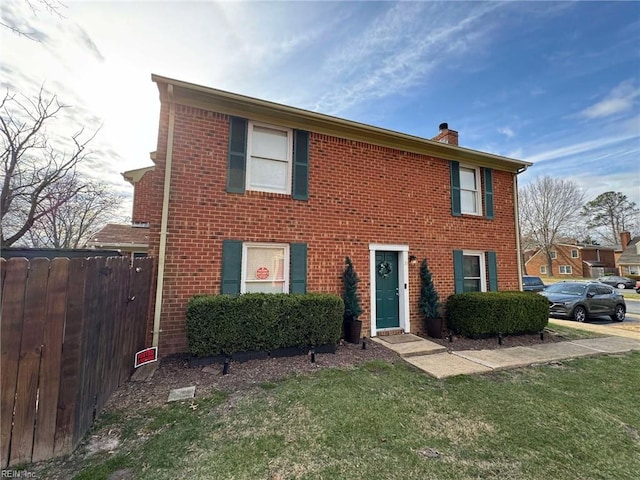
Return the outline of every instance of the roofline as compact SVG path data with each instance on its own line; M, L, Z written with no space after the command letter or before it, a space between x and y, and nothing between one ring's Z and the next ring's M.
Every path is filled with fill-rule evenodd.
M121 174L124 178L127 181L133 185L141 180L145 173L155 170L155 166L146 167L127 171L126 171Z
M158 86L161 102L168 102L167 86L172 85L173 89L172 98L175 103L234 116L239 116L257 121L272 123L291 128L301 128L314 132L351 140L364 142L415 153L481 166L486 166L519 174L533 163L452 145L332 116L225 91L152 74L151 78Z
M95 241L89 241L85 244L92 246L104 248L108 246L115 248L129 248L148 249L148 244L134 243L107 242Z

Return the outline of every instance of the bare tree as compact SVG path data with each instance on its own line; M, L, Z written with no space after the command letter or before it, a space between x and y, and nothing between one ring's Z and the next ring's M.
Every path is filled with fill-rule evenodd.
M537 178L530 184L520 189L519 194L520 218L522 235L532 240L544 253L546 257L549 275L553 276L551 253L555 244L564 236L570 236L579 223L581 210L584 202L584 194L575 183L569 180L555 179L547 176Z
M21 14L19 9L14 8L10 3L3 6L3 14L0 20L0 27L7 29L19 36L24 37L37 42L41 42L42 33L37 30L30 27ZM61 10L67 6L58 0L25 0L24 4L31 12L35 17L43 9L49 14L57 17L62 18Z
M28 234L32 246L40 248L77 248L84 247L89 238L107 223L121 220L120 209L123 200L122 196L114 192L105 183L94 181L85 183L74 177L60 181L57 186L62 192L78 190L77 194L68 201L60 205L51 204L45 209L46 213L35 222Z
M93 133L89 138L82 139L84 128L72 135L70 151L61 151L50 144L45 126L56 119L56 115L67 106L59 103L55 95L46 99L42 87L35 99L7 93L0 104L0 136L2 141L0 183L2 187L0 195L0 247L9 247L23 238L36 222L50 211L59 207L74 197L82 189L82 184L75 181L77 164L87 157L86 147L98 132ZM65 189L64 184L71 187Z
M582 210L582 215L588 219L587 227L594 229L608 244L616 244L620 242L620 233L635 228L637 224L640 211L636 206L635 202L629 201L625 195L619 192L608 191L602 194L586 204Z

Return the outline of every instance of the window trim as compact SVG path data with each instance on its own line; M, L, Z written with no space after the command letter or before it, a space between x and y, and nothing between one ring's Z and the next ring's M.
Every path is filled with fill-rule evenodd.
M282 293L290 293L290 244L284 243L265 243L243 242L242 247L241 275L240 282L240 293L243 294L247 293L246 284L247 286L247 271L248 249L251 248L261 248L284 249L284 265L283 276L284 284Z
M572 275L572 266L570 265L559 265L559 274L564 275ZM565 271L563 273L563 267Z
M481 171L480 167L472 166L473 165L460 164L458 171L458 178L460 185L459 189L460 191L460 210L462 215L483 216L482 203L482 198L483 194L482 190ZM462 187L461 176L461 171L464 169L469 170L473 170L475 175L475 194L476 202L476 212L467 211L463 209L462 193L465 191L473 191Z
M464 256L474 256L479 257L480 261L480 292L488 292L487 279L486 256L486 252L482 251L470 250L463 250L463 283L467 278L471 278L476 279L476 277L464 277Z
M540 268L540 274L546 275L547 273L547 266L545 265L541 265Z
M551 250L550 253L550 257L552 260L557 259L557 252L555 250Z
M579 258L579 256L578 249L571 249L571 258L575 259ZM575 251L575 256L574 254Z
M293 163L293 129L260 122L256 122L249 120L248 123L247 134L246 157L246 171L245 176L246 190L251 191L255 191L288 195L292 195ZM251 180L252 144L253 134L255 126L285 132L287 135L287 157L286 162L281 162L287 164L287 177L285 180L286 187L284 191L272 188L256 188L251 185ZM265 160L277 161L280 162L280 160L270 159Z

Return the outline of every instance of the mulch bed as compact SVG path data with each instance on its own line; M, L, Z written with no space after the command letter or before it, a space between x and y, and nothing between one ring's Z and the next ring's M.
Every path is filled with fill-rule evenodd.
M111 396L106 409L136 409L165 404L170 390L190 386L196 386L196 397L206 396L214 389L232 392L236 392L258 388L263 384L274 382L290 376L309 373L325 368L349 368L374 360L380 360L396 363L402 361L396 353L366 338L366 349L362 349L361 344L355 345L341 341L335 353L315 354L315 363L311 363L310 355L250 360L245 362L231 362L228 375L222 375L223 365L215 364L202 367L191 367L188 356L175 356L162 359L158 368L148 381L129 381L122 386ZM451 343L448 338L438 339L425 337L454 351L505 348L516 346L528 346L543 343L566 341L566 337L550 332L545 332L543 341L538 334L505 336L500 346L497 337L481 339L472 339L454 336Z

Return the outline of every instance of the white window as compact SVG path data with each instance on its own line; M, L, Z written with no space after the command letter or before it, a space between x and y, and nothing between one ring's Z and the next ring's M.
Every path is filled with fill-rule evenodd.
M640 266L636 265L631 265L627 267L628 273L628 274L633 275L640 275Z
M576 249L572 249L571 252L571 258L578 258L578 250Z
M551 251L550 253L550 257L551 259L555 259L557 258L557 254L556 251Z
M481 215L480 175L480 169L478 168L460 166L459 170L460 180L460 188L461 212L465 214Z
M562 274L572 274L572 267L569 265L560 265L559 268L559 273Z
M547 273L547 267L546 265L542 265L541 267L540 265L540 273L546 275Z
M483 252L472 252L464 251L463 254L464 291L465 292L486 291L485 257Z
M289 245L283 244L262 244L244 243L243 247L242 266L241 293L261 292L268 293L289 293Z
M249 122L249 133L247 159L247 189L258 191L291 194L293 136L292 130Z

